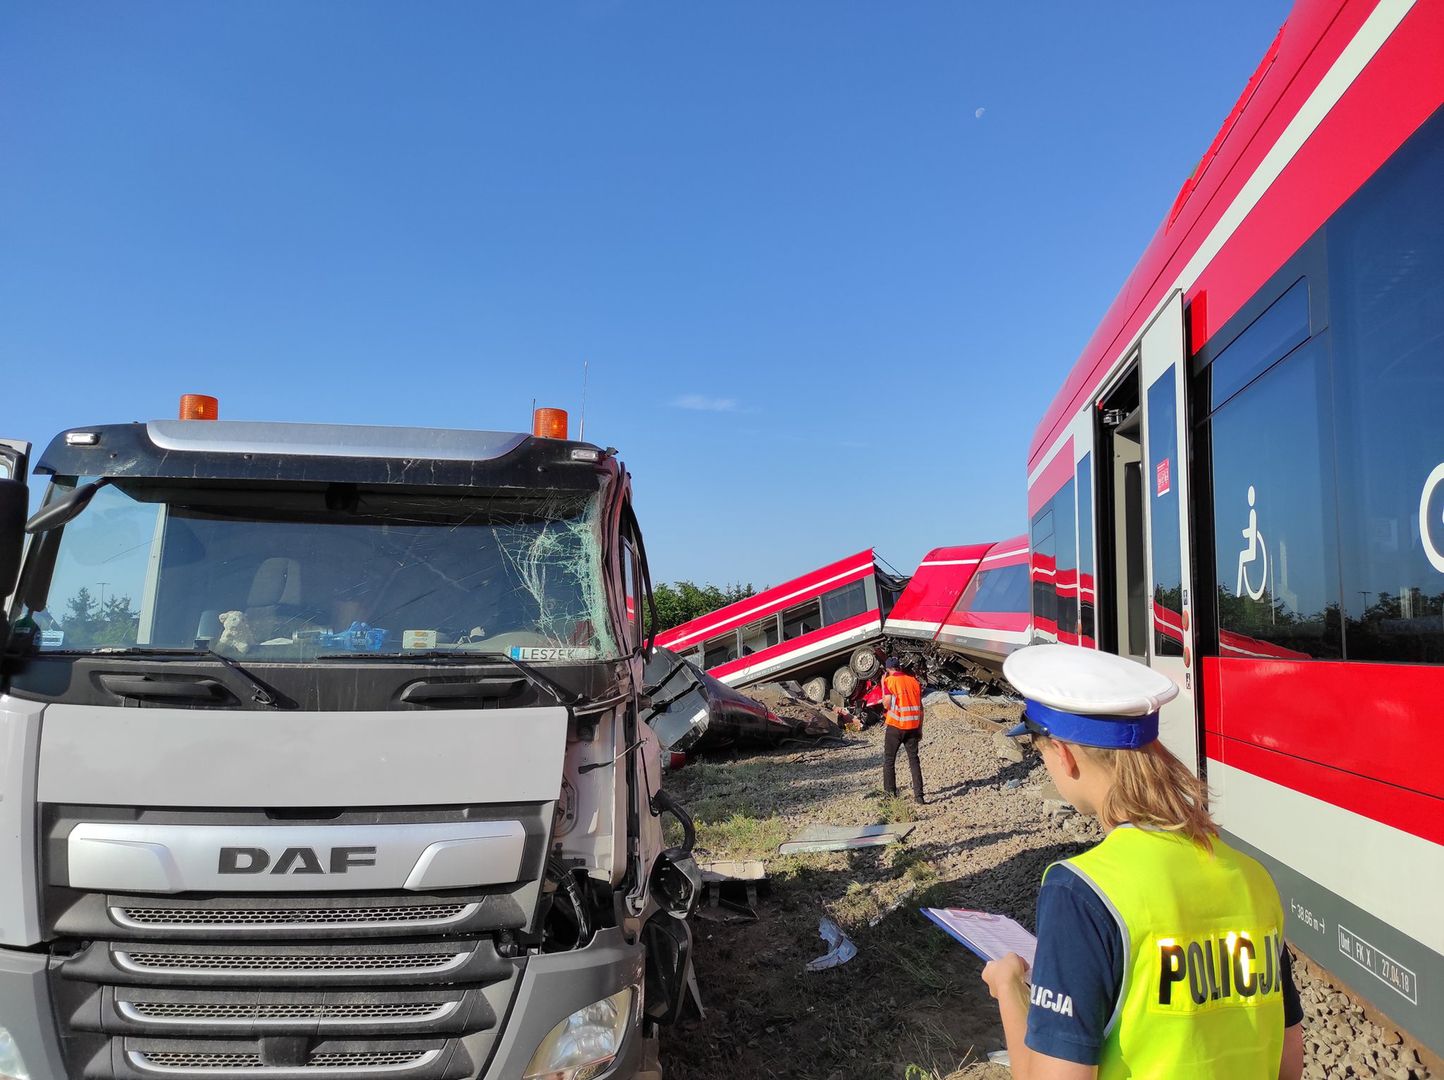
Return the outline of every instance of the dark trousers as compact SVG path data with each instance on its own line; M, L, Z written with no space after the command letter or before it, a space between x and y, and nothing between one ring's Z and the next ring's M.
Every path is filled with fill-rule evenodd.
M919 755L921 728L906 730L888 725L885 736L883 772L883 785L885 793L891 797L897 794L895 765L899 747L905 747L911 774L913 797L920 802L923 798L923 783Z

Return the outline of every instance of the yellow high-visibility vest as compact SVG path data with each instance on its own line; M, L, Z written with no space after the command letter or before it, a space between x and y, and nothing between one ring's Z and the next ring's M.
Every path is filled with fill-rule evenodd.
M1212 852L1175 833L1124 826L1113 829L1100 845L1066 862L1103 900L1121 927L1125 949L1123 986L1100 1054L1099 1079L1168 1077L1172 1080L1276 1080L1281 1060L1284 1023L1282 983L1283 913L1277 890L1267 872L1256 861L1215 839Z

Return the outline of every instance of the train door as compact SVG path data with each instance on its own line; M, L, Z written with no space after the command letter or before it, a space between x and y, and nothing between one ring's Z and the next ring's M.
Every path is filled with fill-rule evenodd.
M1142 474L1148 577L1151 588L1147 601L1149 663L1173 679L1182 692L1163 709L1160 721L1160 738L1165 746L1197 773L1200 766L1200 751L1192 666L1194 658L1190 594L1191 570L1188 510L1188 446L1186 356L1182 294L1176 291L1144 332L1139 356L1144 462Z
M1139 373L1136 356L1131 359L1124 372L1099 401L1096 438L1097 458L1098 576L1096 586L1098 644L1102 649L1146 663L1148 659L1146 584L1146 564L1142 474L1143 440Z

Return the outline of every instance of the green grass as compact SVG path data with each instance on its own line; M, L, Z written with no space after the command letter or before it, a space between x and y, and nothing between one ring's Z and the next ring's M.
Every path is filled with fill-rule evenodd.
M917 806L911 797L897 796L882 796L879 802L879 814L883 822L890 823L903 823L912 822L917 819Z
M786 839L786 823L776 815L758 816L734 811L728 816L712 820L696 819L697 839L695 853L700 861L757 859L774 855L778 846ZM669 845L679 845L683 838L681 826L669 820L664 831L664 841Z
M786 823L776 815L763 818L736 812L725 820L713 822L699 822L697 826L699 848L717 857L735 859L756 858L773 854L786 837Z
M940 881L940 875L935 863L922 850L896 844L890 866L901 881L915 890L925 889Z

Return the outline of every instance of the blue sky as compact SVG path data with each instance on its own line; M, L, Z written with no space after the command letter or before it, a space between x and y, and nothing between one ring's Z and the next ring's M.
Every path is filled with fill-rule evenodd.
M43 444L64 426L170 416L182 391L219 395L224 418L524 429L533 399L580 411L583 361L590 362L587 437L618 447L633 473L655 578L770 584L870 544L906 573L931 546L1002 538L1025 528L1025 449L1035 423L1288 12L1285 0L1218 0L1207 12L1183 3L588 3L334 3L10 4L0 17L0 431Z

